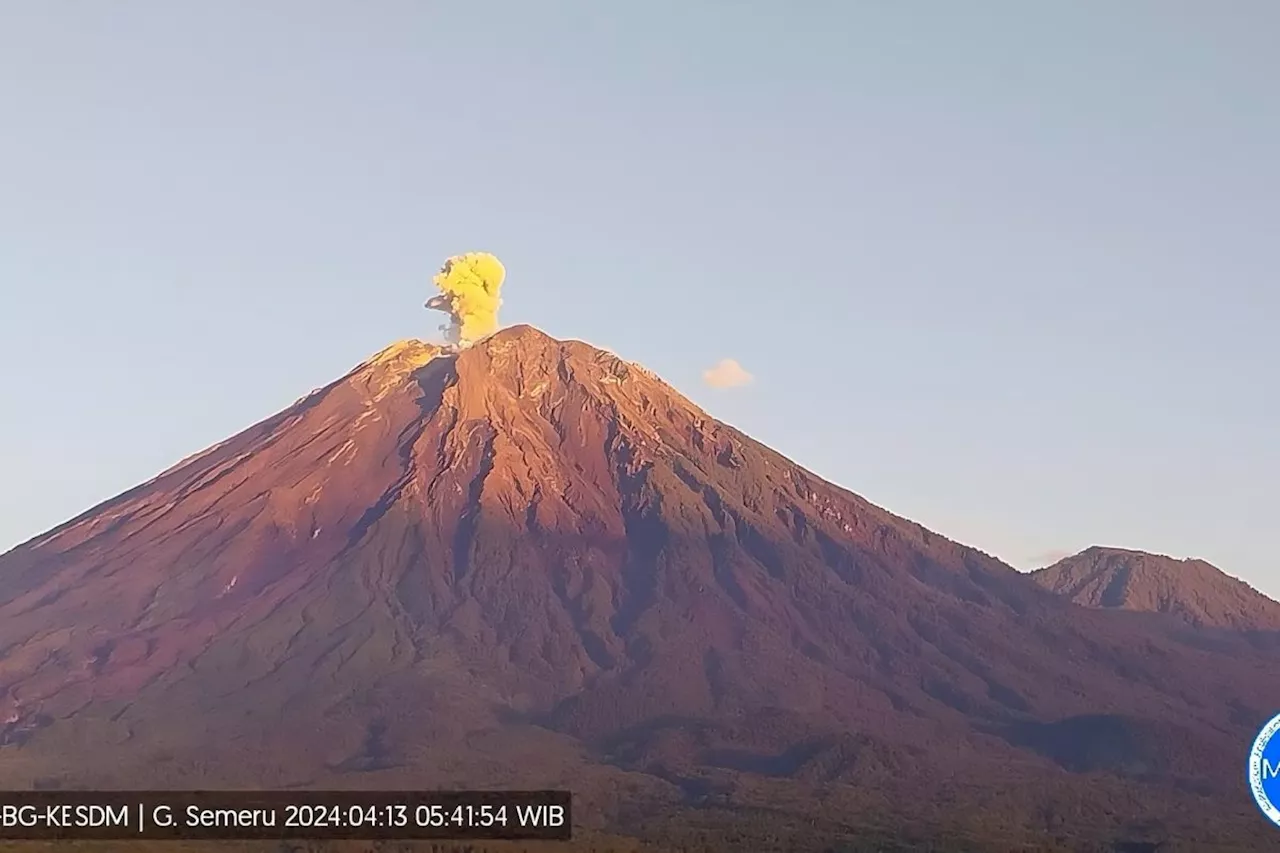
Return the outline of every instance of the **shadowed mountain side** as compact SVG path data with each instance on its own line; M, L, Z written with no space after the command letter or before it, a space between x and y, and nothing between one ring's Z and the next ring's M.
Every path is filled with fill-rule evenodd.
M556 341L529 327L512 327L456 355L414 341L397 344L284 412L0 558L0 696L7 783L146 785L571 785L620 821L625 800L692 804L718 795L740 804L781 797L800 815L812 787L860 789L884 810L931 790L945 803L1007 796L1032 821L1031 790L1102 806L1154 789L1164 821L1234 813L1246 740L1280 702L1278 666L1270 649L1234 645L1172 621L1073 607L995 559L941 537L826 482L703 412L647 371L581 343Z

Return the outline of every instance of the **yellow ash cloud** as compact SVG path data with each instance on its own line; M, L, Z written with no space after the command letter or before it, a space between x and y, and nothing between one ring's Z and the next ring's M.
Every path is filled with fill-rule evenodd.
M501 303L500 292L505 276L505 268L494 255L486 253L469 253L449 258L433 281L441 293L426 303L426 307L450 314L450 323L442 328L449 342L465 346L497 330L498 326L497 314Z

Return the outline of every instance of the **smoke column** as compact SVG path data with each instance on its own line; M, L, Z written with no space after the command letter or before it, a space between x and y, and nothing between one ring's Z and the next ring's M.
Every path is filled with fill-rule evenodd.
M426 303L427 308L450 314L450 323L441 327L449 343L465 347L498 329L497 313L501 303L500 292L505 276L505 268L494 255L486 253L469 253L449 258L433 280L440 292Z

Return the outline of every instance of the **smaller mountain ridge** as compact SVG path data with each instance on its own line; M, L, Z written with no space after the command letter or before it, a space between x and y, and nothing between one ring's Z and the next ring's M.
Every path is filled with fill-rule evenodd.
M1094 608L1169 613L1197 626L1247 630L1280 630L1280 604L1245 583L1200 559L1182 559L1132 550L1095 546L1031 573L1031 577L1048 590L1083 606Z

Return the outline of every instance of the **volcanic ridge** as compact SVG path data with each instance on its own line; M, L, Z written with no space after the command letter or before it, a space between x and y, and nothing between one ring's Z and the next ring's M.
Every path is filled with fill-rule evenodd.
M1109 608L1173 614L1192 624L1242 630L1280 630L1280 604L1207 562L1196 559L1181 559L1124 549L1096 546L1032 573L1032 577L1045 588L1086 607Z

